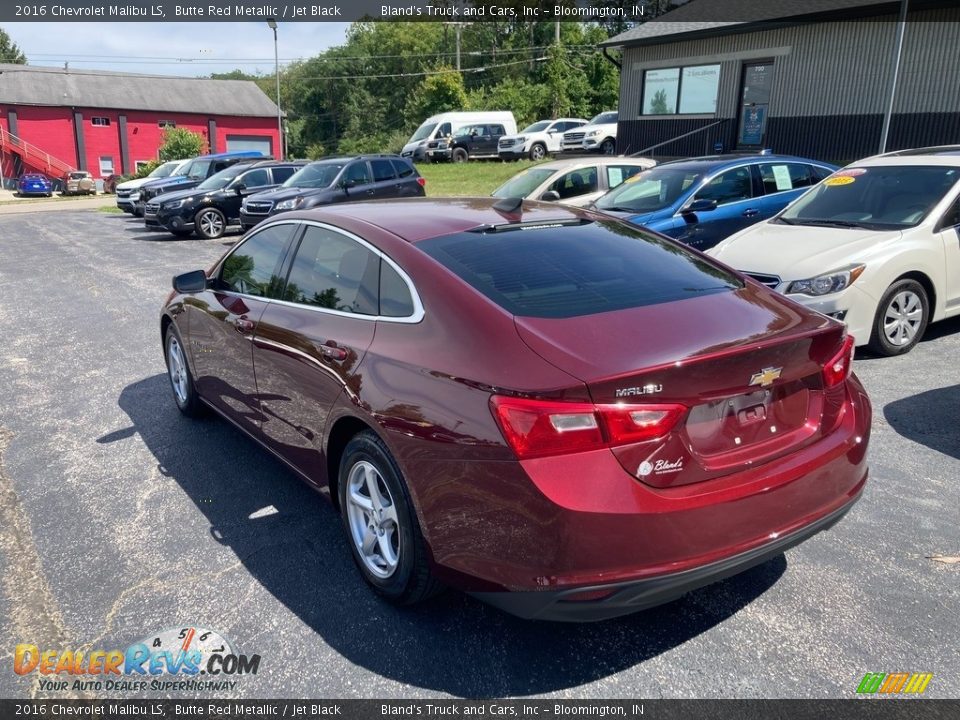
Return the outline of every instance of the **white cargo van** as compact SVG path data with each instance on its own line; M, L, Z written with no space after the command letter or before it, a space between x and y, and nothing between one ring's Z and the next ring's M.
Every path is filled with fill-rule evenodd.
M503 125L507 134L515 134L517 130L515 119L512 112L506 111L457 111L442 113L431 117L424 121L403 148L401 154L405 157L411 157L416 163L426 160L426 152L428 143L432 140L452 136L462 126L484 123L498 123Z

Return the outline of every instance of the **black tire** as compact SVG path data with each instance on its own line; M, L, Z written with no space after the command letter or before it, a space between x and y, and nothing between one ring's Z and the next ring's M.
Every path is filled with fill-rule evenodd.
M600 145L600 150L601 154L606 155L614 155L616 152L616 143L614 139L610 138L606 138Z
M186 349L174 324L170 323L166 331L164 342L164 357L173 396L176 404L181 413L189 417L198 417L203 414L204 406L195 390ZM172 358L171 354L174 344L179 348L183 367L175 371L171 371ZM183 379L183 385L178 389L175 377Z
M379 594L391 602L400 605L408 605L420 602L441 591L443 586L431 574L426 546L408 491L400 470L385 444L374 432L368 430L359 433L350 440L344 450L339 467L338 495L343 526L354 562L369 585ZM351 506L363 519L361 525L371 522L369 513L352 504L349 498L351 475L355 470L362 474L364 466L373 466L381 482L379 496L385 488L391 503L382 507L394 509L397 523L385 518L379 531L370 531L373 537L384 536L384 528L392 526L397 540L396 563L388 576L377 575L369 568L351 528ZM388 529L385 542L390 542L393 536Z
M462 163L467 161L469 157L467 150L463 148L455 148L452 153L451 159L455 163Z
M879 303L875 316L869 346L872 351L883 356L893 356L907 353L922 339L930 318L929 298L926 291L920 283L911 279L903 279L893 283L884 294ZM886 330L887 311L894 318L893 329ZM916 322L910 320L918 303L921 315ZM893 333L906 341L899 344L890 338ZM912 337L906 337L912 332Z
M201 237L205 239L217 239L223 236L227 227L227 221L225 216L219 209L212 207L206 207L198 211L194 218L194 222L195 232Z
M529 151L529 156L530 160L535 161L543 160L546 156L546 148L543 143L537 142L532 145Z

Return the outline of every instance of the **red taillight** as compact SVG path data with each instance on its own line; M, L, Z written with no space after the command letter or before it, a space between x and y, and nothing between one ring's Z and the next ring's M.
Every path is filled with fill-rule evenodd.
M417 177L417 182L421 187L425 187L426 183L426 178L422 177Z
M653 439L666 434L682 416L686 408L681 405L664 404L646 405L574 403L493 396L491 402L493 413L505 438L518 457L522 459L590 450Z
M844 340L840 349L836 355L830 360L826 364L823 369L823 378L825 388L831 388L840 384L845 381L849 374L851 369L855 346L854 340L852 336L847 335Z

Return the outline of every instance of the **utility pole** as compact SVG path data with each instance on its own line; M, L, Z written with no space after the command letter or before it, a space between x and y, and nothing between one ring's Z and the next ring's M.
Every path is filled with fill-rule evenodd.
M460 22L454 22L443 22L444 26L453 26L455 31L455 68L459 73L461 70L461 30L464 23Z
M278 59L278 46L277 23L275 18L269 18L267 21L268 27L272 29L274 38L275 52L276 99L277 111L278 145L279 145L278 152L279 157L276 159L283 160L285 157L285 138L282 119L282 113L280 103L281 99L280 94L279 62Z
M559 45L561 41L560 30L560 21L555 21L555 35L554 40L555 44Z
M898 80L908 6L908 0L901 0L900 10L893 59L892 75L887 106L883 120L879 152L885 154L892 116Z

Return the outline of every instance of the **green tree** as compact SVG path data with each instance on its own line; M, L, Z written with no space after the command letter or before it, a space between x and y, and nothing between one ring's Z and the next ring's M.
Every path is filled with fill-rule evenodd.
M667 95L665 89L660 89L655 92L651 100L650 111L653 115L668 114L669 112L667 104Z
M462 74L448 66L442 66L437 69L436 74L428 75L421 81L408 105L408 115L413 123L417 123L432 115L448 111L461 110L467 106L467 95Z
M4 30L0 27L0 63L21 64L27 64L27 58L16 44Z
M203 136L183 128L176 128L166 127L163 132L163 141L159 150L159 156L162 161L183 159L193 157L205 153L207 149L207 143Z

